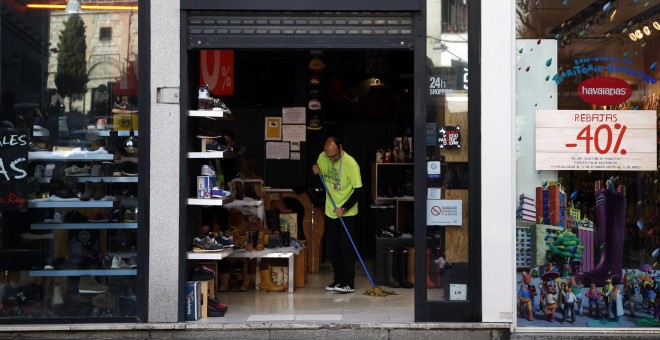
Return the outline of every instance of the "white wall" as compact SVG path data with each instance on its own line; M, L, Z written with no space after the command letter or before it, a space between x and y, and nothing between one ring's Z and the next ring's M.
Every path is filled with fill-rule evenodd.
M148 322L177 322L178 306L183 295L179 290L179 251L178 247L180 238L179 225L179 188L180 120L180 104L157 104L156 89L160 87L180 87L180 10L179 1L151 0L151 27L145 29L151 30L151 65L150 69L151 83L150 93L151 97L151 146L150 153L151 171L150 176L149 229L149 255Z
M482 310L483 322L512 322L515 315L515 284L514 255L515 203L514 114L515 110L514 71L515 64L514 55L514 25L515 1L481 1L481 125L482 221Z

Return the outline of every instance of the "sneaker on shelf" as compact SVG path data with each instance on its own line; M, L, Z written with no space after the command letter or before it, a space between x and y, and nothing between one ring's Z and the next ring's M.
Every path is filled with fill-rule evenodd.
M218 143L214 140L210 141L211 142L206 143L206 151L209 152L220 152L229 151L230 147Z
M84 294L98 294L104 292L108 290L108 286L100 284L95 280L93 276L89 275L81 275L79 283L79 293Z
M108 128L108 122L106 118L98 118L96 122L96 129L99 130L107 130Z
M198 128L196 137L199 138L211 138L213 139L222 137L221 133L215 130L199 127L201 128Z
M313 116L310 120L307 126L307 129L312 130L321 130L322 128L321 122L318 116Z
M351 293L355 292L354 285L342 284L337 286L334 289L334 291L341 293Z
M219 235L215 238L216 242L222 245L224 246L222 247L230 248L234 247L234 243L233 238L225 236L222 232L219 232Z
M121 101L119 101L114 103L112 111L112 113L118 113L116 114L125 113L136 113L138 112L137 107L133 106L132 104L128 103L128 97L126 96L121 96L123 97L117 99Z
M68 176L89 176L90 174L90 168L87 164L81 168L75 165L65 168L65 175Z
M193 252L218 252L224 250L224 246L218 243L212 238L208 236L201 237L197 237L193 239Z
M220 111L227 114L231 114L232 113L230 109L226 106L226 104L219 99L215 98L213 99L213 103L212 110L215 111Z
M53 222L56 223L63 223L64 214L63 213L58 211L53 214Z
M89 219L90 222L102 223L103 222L109 222L111 219L111 213L108 211L97 211L91 215Z
M36 178L42 178L44 177L45 169L43 165L37 165L36 167L35 165L34 176Z
M111 213L111 222L119 222L123 220L123 218L122 211L119 209L114 209Z
M207 164L201 166L201 175L204 176L215 176L216 174L212 167L209 165L205 165Z
M132 223L137 222L137 218L136 214L133 209L125 209L124 214L124 222Z
M211 197L214 198L222 198L227 197L231 194L230 193L229 191L222 190L217 187L213 187L211 190Z
M127 264L129 268L133 268L131 269L137 268L138 264L137 263L137 257L135 256L131 256Z
M46 165L44 171L44 177L48 178L53 177L53 173L55 168L56 168L56 165L52 163L50 163Z
M119 255L115 255L112 260L111 267L111 269L121 269L128 268L128 266L126 263Z
M97 164L96 164L92 166L90 172L90 176L94 177L98 177L101 176L101 165Z
M134 162L130 161L122 162L122 166L121 173L126 176L137 176L138 174L138 164Z

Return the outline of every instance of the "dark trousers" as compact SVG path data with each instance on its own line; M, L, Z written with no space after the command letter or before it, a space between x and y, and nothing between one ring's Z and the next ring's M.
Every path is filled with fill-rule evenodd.
M354 286L355 270L355 263L356 257L355 252L339 218L335 219L325 216L324 227L326 240L325 241L328 255L333 267L334 279L337 283L344 285L349 285ZM342 217L353 238L354 236L355 224L357 220L356 216Z
M568 314L570 310L571 319L571 322L575 322L576 318L575 311L575 302L564 302L563 309L563 321L561 322L566 322L567 320Z

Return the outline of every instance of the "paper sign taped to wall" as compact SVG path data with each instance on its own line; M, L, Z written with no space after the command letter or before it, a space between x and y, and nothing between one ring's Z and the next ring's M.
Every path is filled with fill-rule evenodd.
M427 225L450 226L462 226L462 200L451 200L427 199Z

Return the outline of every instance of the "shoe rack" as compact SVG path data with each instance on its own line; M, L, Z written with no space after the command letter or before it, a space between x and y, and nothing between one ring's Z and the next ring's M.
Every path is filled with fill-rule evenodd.
M138 183L138 176L115 176L111 173L101 173L97 176L68 176L61 174L61 179L73 187L84 183L87 190L99 190L104 192L101 198L84 200L79 198L59 199L54 199L51 192L51 197L36 198L28 200L28 208L43 209L52 209L53 215L57 212L63 214L74 210L85 213L105 211L108 218L100 222L93 222L89 221L81 222L48 220L30 224L30 229L34 231L45 231L49 230L53 232L53 259L60 258L68 259L68 230L98 230L100 234L99 257L105 255L107 251L107 229L125 229L134 235L130 239L135 240L134 236L137 229L137 223L136 216L129 221L115 216L114 222L111 214L108 210L119 210L129 206L137 206L137 197L130 197L112 196L113 191L111 187L114 183ZM41 163L69 165L73 163L88 163L113 162L113 154L94 151L67 152L49 151L36 151L28 153L29 163ZM99 269L82 269L70 268L65 270L59 269L30 270L29 275L35 277L55 277L88 275L99 276L137 276L137 269L105 269L100 264ZM48 188L51 181L58 176L42 177L36 178L41 188ZM133 250L121 254L127 258L138 255ZM96 131L95 135L100 136L99 132L109 133L109 131Z

